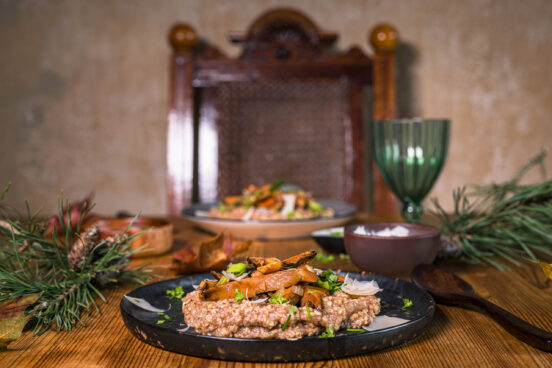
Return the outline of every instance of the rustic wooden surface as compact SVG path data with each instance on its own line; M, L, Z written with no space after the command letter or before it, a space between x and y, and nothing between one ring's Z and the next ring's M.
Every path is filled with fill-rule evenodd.
M39 337L34 337L31 331L26 331L19 340L10 344L8 350L0 353L1 367L217 367L366 367L371 366L416 367L552 367L552 354L541 352L515 339L486 316L473 309L438 305L434 318L428 329L420 336L400 346L373 353L340 360L283 364L247 363L211 360L177 354L159 349L139 341L126 329L120 316L119 305L121 298L137 285L125 284L104 292L109 303L101 305L103 314L94 313L85 319L88 327L78 327L69 332L50 331ZM526 266L501 273L491 267L467 265L456 261L440 261L438 265L456 273L472 284L481 296L520 316L538 327L552 331L552 280L546 278L543 272L534 266ZM293 241L255 242L248 251L248 255L286 257L308 249L319 248L311 238ZM184 219L173 219L175 227L175 250L186 244L195 244L210 236L192 228ZM134 265L146 261L156 267L156 271L168 278L177 276L168 269L171 259L171 254L134 261ZM354 266L345 261L327 266L355 270Z

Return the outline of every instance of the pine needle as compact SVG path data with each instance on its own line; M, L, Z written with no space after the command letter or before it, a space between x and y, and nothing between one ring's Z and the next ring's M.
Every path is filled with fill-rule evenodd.
M518 266L520 262L537 262L539 254L552 255L552 180L546 180L540 183L519 186L519 182L528 170L537 165L543 165L546 152L542 151L521 168L512 180L502 184L476 185L459 188L453 191L454 210L452 214L445 211L436 199L432 199L435 209L431 212L438 220L437 226L441 228L443 236L456 241L456 245L461 251L462 259L474 263L486 262L501 270L506 268L498 258Z
M79 216L78 224L71 224L69 209L69 202L61 194L58 198L59 219L68 219L60 222L64 233L58 236L54 230L51 240L45 237L46 220L40 219L38 213L32 211L26 202L26 213L23 217L14 211L8 212L6 207L0 207L0 302L20 296L39 294L39 299L28 309L34 321L34 333L40 335L52 327L61 330L70 330L77 324L84 326L83 315L90 315L91 305L96 312L101 312L96 299L107 302L100 289L103 285L120 280L127 280L143 284L152 274L145 266L135 269L127 269L130 255L137 251L130 251L130 243L135 236L119 236L112 242L102 241L95 245L89 254L83 256L82 268L76 270L72 268L68 259L68 254L75 240L79 238L84 220L93 206L84 206ZM0 194L0 201L4 198L9 188L9 184Z

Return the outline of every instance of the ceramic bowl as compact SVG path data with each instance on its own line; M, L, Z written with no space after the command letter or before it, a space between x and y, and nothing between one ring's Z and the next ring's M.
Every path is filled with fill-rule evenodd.
M173 224L169 221L163 218L141 217L132 222L133 218L107 218L95 220L85 225L85 227L93 225L98 225L100 232L100 237L105 238L109 236L115 236L123 231L132 223L128 233L131 235L149 229L148 231L134 239L131 244L131 249L133 250L147 244L146 251L132 255L132 258L149 256L162 254L167 252L172 248L173 240Z
M440 239L440 229L426 225L403 223L369 223L365 224L352 225L345 227L344 238L345 246L352 262L362 270L382 274L391 274L409 272L418 264L433 262L439 249ZM398 226L408 229L408 235L402 236L392 236L370 235L386 229L392 229ZM361 234L359 226L364 228L366 235Z
M311 233L311 237L316 241L316 243L326 251L330 253L338 254L342 254L346 253L344 242L344 227L343 226L339 227L335 227L318 230Z

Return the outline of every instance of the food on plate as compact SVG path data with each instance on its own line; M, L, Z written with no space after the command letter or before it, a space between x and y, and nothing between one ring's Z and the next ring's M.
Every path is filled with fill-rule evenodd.
M369 325L380 311L380 299L374 295L381 290L375 281L361 281L335 274L332 270L316 270L307 263L316 256L316 251L308 251L284 260L273 258L249 257L245 263L231 264L226 271L212 273L216 280L205 280L200 283L195 291L189 293L182 298L182 309L186 324L201 334L224 337L273 339L293 339L320 334L319 337L333 337L338 330L343 329L357 331L364 326Z
M271 184L266 184L261 186L249 185L243 190L241 195L231 196L225 197L218 207L211 208L208 213L208 217L215 218L243 220L287 220L308 219L326 217L332 217L334 213L333 209L325 207L313 199L311 194L303 190L290 186L286 187L283 181L277 181Z

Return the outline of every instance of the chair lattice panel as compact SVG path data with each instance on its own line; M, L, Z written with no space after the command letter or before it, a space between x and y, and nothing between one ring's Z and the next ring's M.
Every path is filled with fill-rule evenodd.
M245 185L267 183L279 178L309 190L315 197L343 200L351 183L346 179L351 177L347 163L351 146L351 127L348 118L348 86L345 80L338 79L318 80L276 80L252 82L232 82L222 83L218 86L216 101L219 156L218 196L238 194Z

